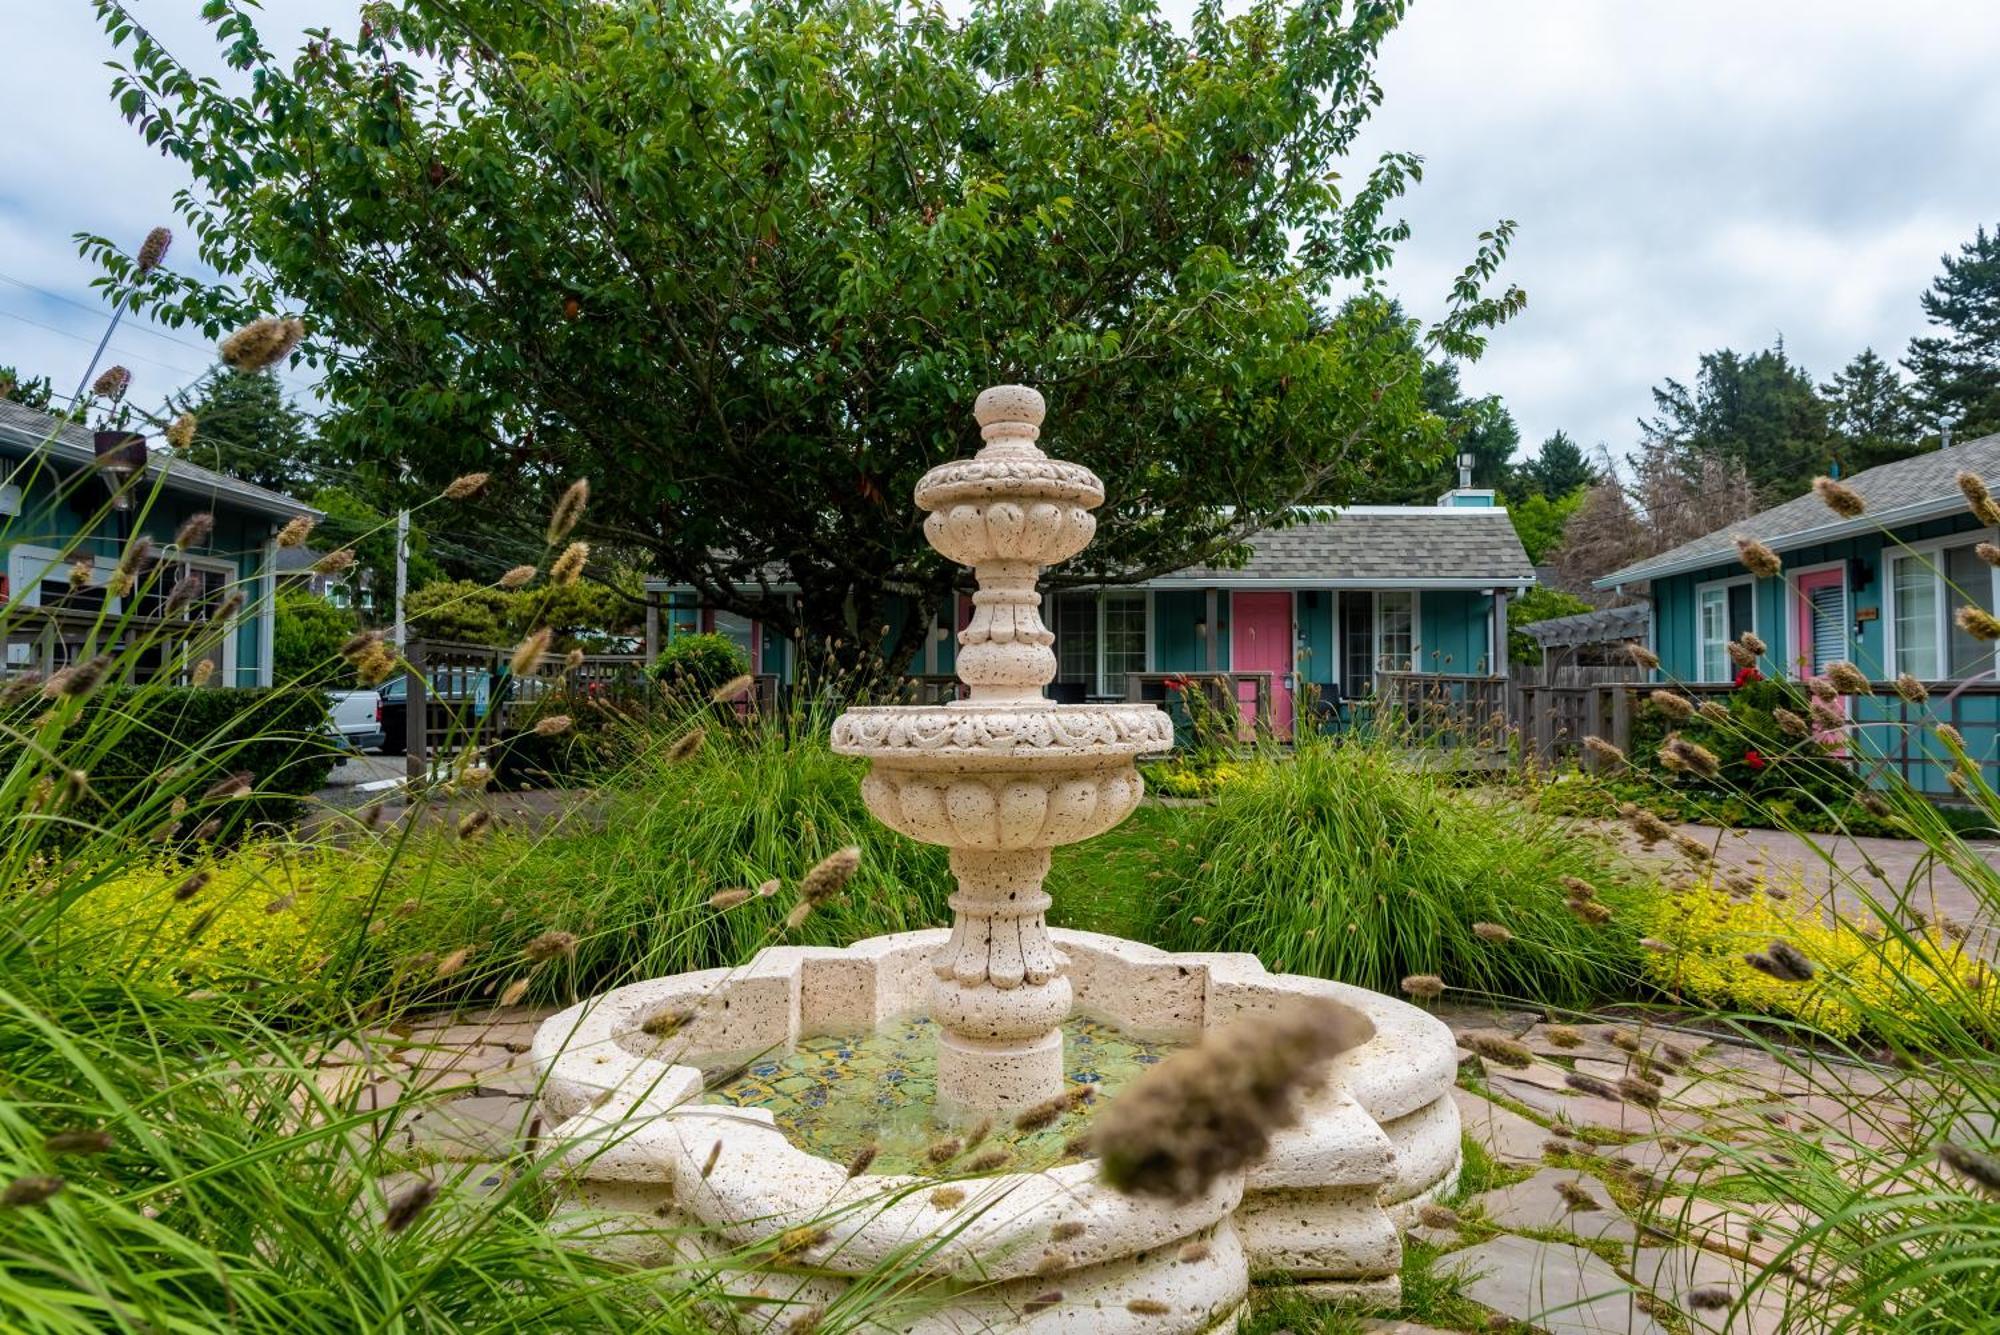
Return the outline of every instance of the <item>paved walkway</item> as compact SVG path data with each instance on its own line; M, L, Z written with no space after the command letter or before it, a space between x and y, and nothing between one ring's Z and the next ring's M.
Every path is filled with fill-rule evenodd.
M1901 901L1915 916L1980 928L1990 947L1999 925L1994 910L2000 906L2000 879L1983 897L1952 869L1937 864L1924 844L1915 840L1845 836L1799 836L1782 831L1729 829L1685 823L1674 828L1714 850L1719 865L1767 879L1823 904L1830 898L1848 917L1870 913L1869 899L1886 906ZM1636 860L1657 867L1684 861L1664 843L1646 851L1631 830L1619 822L1610 826ZM2000 878L2000 844L1977 843L1968 845Z

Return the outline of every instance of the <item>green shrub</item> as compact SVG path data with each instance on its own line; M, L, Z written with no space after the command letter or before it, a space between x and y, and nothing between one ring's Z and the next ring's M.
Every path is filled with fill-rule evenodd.
M1629 990L1638 975L1635 924L1628 921L1635 898L1603 842L1512 800L1454 788L1445 777L1417 769L1391 745L1306 739L1288 761L1262 761L1219 788L1213 806L1181 812L1180 833L1162 866L1156 938L1171 950L1250 950L1274 970L1310 973L1393 993L1409 974L1436 974L1454 988L1565 1006ZM1588 926L1565 909L1565 875L1588 879L1616 915L1607 925ZM1512 941L1486 942L1473 932L1476 923L1494 923L1512 933Z
M682 732L652 733L641 756L605 780L596 802L562 827L531 834L504 830L472 841L441 836L404 863L399 885L384 898L404 900L409 911L369 938L378 981L416 954L471 947L476 965L447 984L453 994L471 1001L531 972L537 997L562 1000L618 982L742 962L770 944L846 944L863 937L948 923L950 881L943 849L910 841L871 818L860 799L862 763L831 754L824 719L795 723L795 737L775 719L731 727L708 721L700 748L678 761L669 754ZM797 879L816 861L850 843L862 849L861 868L845 895L790 932L781 923L795 902ZM535 971L523 968L521 949L544 931L567 931L579 938L574 954ZM709 906L710 895L733 888L752 889L778 880L776 892L720 913Z
M259 822L288 821L323 783L342 751L325 726L329 702L323 692L308 688L208 688L147 686L100 688L85 701L76 719L63 731L65 750L54 756L55 768L87 775L87 796L69 813L78 820L106 826L133 812L166 800L177 789L196 793L229 775L245 771L253 778L254 794L216 809L225 836ZM38 754L25 751L15 734L0 739L0 769L33 763ZM33 700L15 705L16 722L37 707Z
M354 685L352 668L340 657L339 648L359 629L358 619L352 611L336 607L326 599L301 589L286 589L276 599L273 642L273 681L284 685L311 684L333 687Z
M653 670L659 680L671 688L685 687L704 694L750 671L747 656L733 640L719 633L705 632L675 636L662 650Z

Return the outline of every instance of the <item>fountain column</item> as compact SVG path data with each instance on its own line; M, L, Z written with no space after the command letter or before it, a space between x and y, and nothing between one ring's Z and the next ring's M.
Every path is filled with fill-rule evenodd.
M977 586L970 623L958 636L957 671L969 698L932 709L852 709L834 724L834 749L874 762L862 790L873 814L901 832L948 847L957 884L951 939L933 962L932 1013L940 1028L939 1103L948 1110L1011 1111L1052 1098L1064 1089L1061 1025L1071 1009L1072 991L1045 923L1050 899L1042 888L1054 847L1100 834L1130 813L1144 791L1134 763L1138 754L1169 748L1173 733L1165 714L1146 704L1054 705L1042 695L1057 666L1036 583L1042 569L1080 553L1095 534L1094 508L1104 500L1102 482L1081 466L1049 458L1037 445L1045 408L1040 394L1019 385L983 391L974 408L985 446L972 458L935 467L915 487L927 538L942 555L971 568Z

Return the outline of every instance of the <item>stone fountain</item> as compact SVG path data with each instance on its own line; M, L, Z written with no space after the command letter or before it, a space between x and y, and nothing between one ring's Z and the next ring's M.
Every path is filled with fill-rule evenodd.
M853 708L834 723L834 750L869 761L861 792L872 814L906 836L946 847L957 884L952 928L871 939L846 948L767 947L742 969L704 971L625 986L551 1018L534 1043L544 1109L596 1248L640 1262L764 1249L754 1266L728 1269L725 1286L758 1302L744 1319L779 1329L889 1263L911 1276L904 1330L1193 1331L1231 1328L1253 1281L1300 1284L1323 1296L1386 1301L1396 1294L1401 1226L1457 1177L1459 1152L1454 1039L1434 1017L1397 1000L1327 980L1268 973L1248 954L1169 954L1143 944L1047 926L1050 850L1106 832L1135 810L1144 792L1136 761L1172 746L1171 720L1151 704L1051 704L1042 693L1057 669L1036 586L1041 569L1074 557L1091 542L1104 486L1087 468L1049 458L1038 445L1043 399L1024 386L984 391L974 407L985 445L974 457L933 468L915 488L931 545L972 572L978 587L956 661L968 698L941 706ZM1371 1022L1372 1037L1343 1055L1266 1159L1187 1203L1123 1197L1097 1182L1095 1163L1075 1145L1017 1138L976 1158L955 1151L965 1128L1040 1122L1106 1072L1066 1066L1065 1027L1084 1023L1145 1059L1300 993L1330 998ZM915 1112L946 1150L901 1172L886 1158L866 1172L801 1129L830 1105L885 1123L921 1061L897 1045L887 1086L863 1077L862 1056L893 1025L906 1046L924 1018L935 1078Z

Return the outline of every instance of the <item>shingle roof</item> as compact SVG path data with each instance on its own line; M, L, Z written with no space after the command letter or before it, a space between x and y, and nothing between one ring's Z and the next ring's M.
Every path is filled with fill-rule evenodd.
M1544 647L1598 644L1644 638L1650 622L1651 608L1649 604L1639 603L1599 609L1529 623L1522 629Z
M164 487L172 492L199 496L211 500L226 500L240 508L285 518L319 513L298 499L222 475L154 449L149 451L148 478L165 475ZM0 449L24 455L46 445L55 457L76 464L94 464L96 456L93 432L75 424L63 424L57 433L59 419L11 401L0 399Z
M1270 584L1365 587L1387 583L1441 587L1533 584L1535 573L1504 508L1359 507L1332 513L1331 517L1260 533L1251 540L1252 554L1243 569L1193 567L1152 580L1156 587L1187 584Z
M1963 470L1986 476L2000 472L2000 432L1944 449L1925 452L1852 475L1842 481L1865 500L1868 512L1858 519L1845 520L1831 512L1812 491L1753 516L1596 580L1597 587L1612 587L1736 560L1735 535L1749 535L1779 552L1849 535L1959 512L1965 506L1955 478Z

